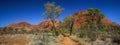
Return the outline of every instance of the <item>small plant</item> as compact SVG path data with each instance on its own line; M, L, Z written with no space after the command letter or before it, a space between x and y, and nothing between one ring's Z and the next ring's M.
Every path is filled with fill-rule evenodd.
M64 30L60 30L60 33L63 34L69 34L69 30L65 29Z

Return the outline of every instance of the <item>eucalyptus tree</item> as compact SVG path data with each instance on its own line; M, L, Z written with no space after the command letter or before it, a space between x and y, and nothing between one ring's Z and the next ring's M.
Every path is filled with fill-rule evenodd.
M76 15L72 15L70 16L69 16L64 19L64 23L65 27L69 29L70 33L70 36L72 34L73 30L73 26L75 21Z
M104 15L100 10L101 9L96 8L98 9L95 9L95 11L96 15L95 13L98 25L99 24L103 22L101 22L102 20L105 16Z
M88 13L85 15L89 17L87 21L89 25L94 24L95 24L96 28L97 31L98 29L98 27L101 23L102 25L102 20L104 17L104 16L100 10L101 9L95 8L97 9L91 8L87 9Z
M59 6L55 5L55 3L53 1L52 3L48 2L44 5L45 7L45 12L42 14L46 17L44 18L50 19L53 25L52 27L55 32L56 35L58 35L56 30L55 25L54 23L56 19L60 16L61 12L63 12L64 9Z
M93 23L96 22L96 23L100 23L100 22L104 17L104 16L100 10L101 9L95 8L97 9L91 8L89 8L88 10L87 8L88 14L85 15L89 16L89 22Z
M87 25L88 24L84 23L82 24L81 24L79 32L79 37L88 37L89 33L88 35L89 30L86 29Z

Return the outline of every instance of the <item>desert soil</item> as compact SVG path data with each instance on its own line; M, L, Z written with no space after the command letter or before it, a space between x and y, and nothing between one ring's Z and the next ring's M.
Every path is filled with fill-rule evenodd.
M69 37L63 37L63 44L66 45L79 45Z

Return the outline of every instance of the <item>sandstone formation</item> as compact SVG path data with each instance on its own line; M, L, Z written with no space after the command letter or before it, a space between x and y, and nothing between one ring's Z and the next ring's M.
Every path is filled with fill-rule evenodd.
M52 28L53 24L51 20L46 20L42 22L38 25L40 29L48 29ZM57 28L58 30L58 26L62 23L61 22L57 20L55 21L54 22L56 30Z

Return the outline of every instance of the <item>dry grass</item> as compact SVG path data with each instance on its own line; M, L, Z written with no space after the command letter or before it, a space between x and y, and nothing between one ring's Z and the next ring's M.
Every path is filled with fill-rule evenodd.
M44 36L43 38L43 35L39 35L29 34L17 34L13 35L7 34L9 35L4 35L0 36L0 45L47 45L45 44L52 45L63 45L62 42L63 35L62 37L62 35L56 36L58 37L50 36ZM47 41L44 41L45 40Z
M28 39L27 41L26 38L24 36L20 35L3 35L2 37L1 35L0 41L0 45L4 45L2 44L9 45L26 45L28 43Z

